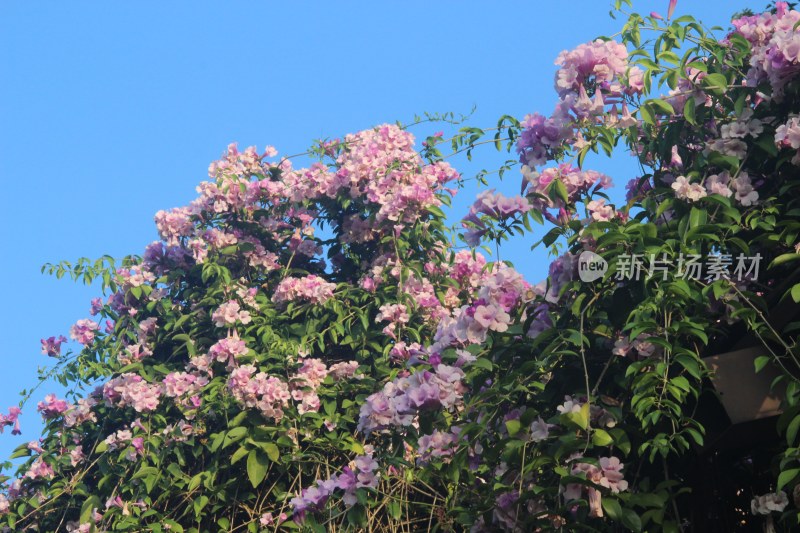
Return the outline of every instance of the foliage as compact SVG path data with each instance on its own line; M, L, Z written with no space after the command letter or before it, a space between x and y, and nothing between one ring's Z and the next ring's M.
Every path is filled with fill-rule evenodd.
M693 18L629 15L617 40L602 38L559 55L555 84L560 101L550 116L502 117L493 130L464 126L450 139L431 134L418 153L408 129L390 124L317 145L311 152L319 161L301 170L273 151L227 149L190 206L156 214L161 240L115 269L112 259L49 266L52 273L101 282L108 299L92 301L92 319L79 320L70 333L84 348L60 355L63 337L43 340L43 352L59 358L53 373L74 391L71 403L49 395L38 406L48 425L43 440L19 447L15 456L29 458L0 501L3 522L14 530L220 531L298 529L530 531L562 529L676 531L684 528L691 509L691 470L706 441L709 422L702 415L711 389L703 356L722 351L737 332L749 331L765 350L753 371L777 364L786 393L779 427L786 444L774 452L774 484L753 494L752 512L790 528L800 517L800 386L795 321L777 325L772 311L782 302L800 302L799 251L800 80L799 13L779 2L771 12L734 19L732 30L720 40ZM471 153L483 144L518 153L524 194L510 198L489 189L480 194L464 220L463 241L472 248L547 225L539 241L556 255L546 281L530 286L513 268L451 243L441 208L462 178L445 160L451 153ZM625 205L610 203L611 178L583 166L589 152L617 155L624 148L640 163L641 175L630 179ZM588 258L612 265L598 280L582 281ZM13 426L19 411L13 409L1 422ZM517 164L509 160L499 170L501 176ZM457 123L452 115L425 118Z

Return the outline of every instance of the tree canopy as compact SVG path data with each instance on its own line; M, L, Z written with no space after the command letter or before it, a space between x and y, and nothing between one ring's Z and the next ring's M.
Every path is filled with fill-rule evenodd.
M157 212L155 221L161 240L147 246L142 255L44 266L51 274L99 284L103 294L65 336L42 339L42 352L55 360L47 375L71 390L65 400L49 393L36 407L47 422L42 439L20 446L14 456L25 461L0 495L0 523L12 531L409 531L686 530L694 518L692 476L718 422L706 407L718 404L705 357L730 350L737 340L752 338L759 351L747 376L774 366L783 408L767 456L766 476L753 476L722 501L746 524L789 529L800 521L800 363L792 304L800 302L800 243L800 75L800 14L783 1L764 13L737 14L728 30L709 30L691 17L632 14L628 1L616 1L623 28L614 38L601 37L558 55L555 83L558 102L552 113L501 117L493 129L457 124L448 116L429 116L415 125L387 124L313 145L308 168L297 168L274 149L228 147L188 206ZM518 163L501 167L499 176L519 176L522 194L507 197L491 188L492 173L477 176L486 185L455 232L442 212L465 178L448 162L451 155L491 147L518 155ZM520 233L553 251L548 279L533 285L509 265L480 252L480 244L501 245ZM629 177L624 205L611 203L612 178L583 165L589 152L636 158L641 173ZM418 146L413 132L439 119L449 133L428 134ZM19 432L16 406L0 422Z

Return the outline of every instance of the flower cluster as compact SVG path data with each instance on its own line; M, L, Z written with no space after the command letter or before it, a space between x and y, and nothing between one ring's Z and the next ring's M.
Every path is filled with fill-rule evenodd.
M277 303L293 301L307 301L315 304L319 304L323 303L332 297L337 284L328 282L316 275L309 275L301 278L288 277L282 280L276 287L272 297L273 301Z
M529 287L521 275L512 268L502 264L496 266L483 281L483 287L479 290L475 299L470 305L465 305L455 311L452 316L444 317L438 327L431 350L437 352L449 346L460 346L481 343L485 340L489 331L505 332L512 321L510 314L521 301Z
M614 494L627 490L629 484L624 478L622 471L624 466L617 457L600 457L598 466L588 463L578 461L573 464L571 471L571 475L582 477L596 485L610 490ZM590 516L597 517L603 517L603 511L601 506L602 494L597 488L574 483L566 486L564 490L564 496L567 501L574 501L581 498L582 493L586 492L590 510Z
M433 371L421 370L409 376L399 378L386 384L382 390L369 396L360 409L359 430L374 431L393 426L409 426L418 412L427 409L451 409L459 403L466 389L463 383L464 373L461 369L439 363Z
M533 168L557 157L565 144L576 145L586 142L576 128L584 121L604 123L610 126L625 128L636 125L637 121L632 117L623 96L639 95L643 90L643 72L638 67L629 65L627 50L623 44L613 41L598 40L577 46L574 50L561 52L555 62L561 67L555 75L555 87L560 99L552 115L548 119L538 113L526 116L522 124L523 130L517 141L517 150L523 165ZM618 107L621 103L621 116Z
M553 167L549 167L539 172L527 166L523 166L522 171L526 186L526 193L533 196L532 201L534 206L541 209L552 208L564 209L582 199L582 196L593 190L600 189L609 189L612 185L611 178L599 172L591 170L582 170L567 163ZM551 190L554 180L558 180L564 186L566 193L566 202L556 194L551 194Z
M238 322L245 325L251 322L251 314L246 310L242 310L238 302L231 300L223 304L212 313L212 320L217 327L230 327L234 325Z
M208 354L212 359L225 364L229 367L235 366L237 358L246 355L249 351L245 342L236 335L232 335L225 338L221 339L209 348Z
M765 82L772 88L772 97L778 101L782 100L786 84L800 72L800 43L795 25L800 21L800 11L790 10L787 2L776 2L774 14L768 11L758 15L746 16L732 21L735 31L751 43L750 68L747 74L747 85L756 87Z
M19 417L22 413L20 407L10 407L7 415L3 414L0 414L0 434L2 434L5 426L13 426L12 433L13 435L17 435L21 434L19 419Z
M61 354L61 345L68 340L62 335L58 336L59 337L52 336L46 339L41 339L41 350L42 354L52 357L58 358Z
M80 319L70 329L70 337L74 340L85 346L89 345L94 341L95 335L99 327L97 323L87 319Z
M759 195L748 173L744 171L739 172L734 179L726 171L722 171L717 174L713 174L705 178L704 184L689 181L686 176L677 176L671 184L677 198L690 202L695 202L705 197L709 194L718 194L727 198L733 198L740 204L744 206L755 205L758 201Z
M324 380L329 375L329 370L323 361L313 358L303 359L303 364L292 379L292 398L299 403L298 408L298 413L303 414L309 412L318 412L320 405L320 401L316 392Z
M139 375L132 373L125 373L108 381L102 388L103 399L110 405L121 407L131 406L138 412L146 413L155 410L159 403L159 399L163 392L163 386L159 384L149 384Z
M768 515L774 512L783 512L789 502L786 493L783 491L779 491L775 493L769 493L754 497L751 502L751 513L754 515Z
M328 370L329 375L336 381L340 381L346 379L354 377L359 365L357 361L347 361L333 364Z
M468 215L463 219L462 226L469 230L465 236L467 244L473 247L478 245L482 236L488 231L484 217L501 222L529 211L533 207L526 198L520 196L508 197L491 189L478 194L477 199L470 208Z
M373 129L346 136L341 145L343 149L337 159L338 170L335 175L335 182L345 184L351 197L365 197L368 201L380 206L375 216L378 222L386 220L393 222L413 223L430 207L437 207L442 204L437 195L448 182L458 179L459 175L449 164L442 162L422 166L421 158L414 148L414 135L394 125L384 124Z
M628 68L628 54L625 46L612 40L604 41L599 39L589 43L582 44L570 51L561 51L554 64L561 66L555 76L555 88L559 95L563 97L570 94L575 94L588 87L601 91L617 94L623 89L619 85L619 79L626 75Z
M53 394L49 394L45 396L44 401L38 402L37 409L41 414L44 419L50 419L61 415L69 409L70 405L64 399L59 399Z
M52 479L55 473L52 467L39 456L31 465L23 477L33 480L41 478L44 479Z
M91 396L90 397L77 400L76 404L70 406L68 410L64 414L64 426L67 428L72 428L80 425L87 421L96 422L97 418L96 413L92 410L97 403L97 400Z
M157 212L154 218L160 236L166 241L168 245L175 245L179 244L181 238L191 236L194 232L194 222L192 218L193 213L192 209L185 207L180 208L174 208L168 211L161 210Z
M234 398L248 408L258 408L265 417L274 419L278 422L283 416L283 410L288 404L291 397L289 386L278 378L259 371L253 365L243 365L232 370L228 382L228 387Z
M424 464L434 459L440 459L446 461L453 455L457 448L460 438L460 428L454 427L447 432L435 430L429 435L424 435L418 439L417 447L417 451L419 455L417 460L419 464Z
M794 150L796 152L791 162L796 165L800 165L800 117L796 116L791 116L787 122L777 127L775 134L775 143L778 148Z
M356 490L364 488L377 488L379 480L377 473L378 464L371 455L362 455L357 457L347 466L343 468L341 473L332 475L329 479L318 481L313 485L302 490L300 495L291 500L295 518L301 520L307 512L321 509L337 489L342 491L341 499L348 508L357 502Z
M207 377L193 373L183 372L171 372L163 379L164 391L164 396L177 399L179 405L186 407L195 408L199 407L202 402L200 394L201 390L207 385L209 381Z

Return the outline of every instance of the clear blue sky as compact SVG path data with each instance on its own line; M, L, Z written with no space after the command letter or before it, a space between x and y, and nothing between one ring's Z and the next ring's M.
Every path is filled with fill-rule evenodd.
M615 33L622 23L608 17L610 0L483 2L474 1L336 2L139 2L32 2L0 1L0 181L4 200L0 218L0 274L3 296L0 318L7 335L0 347L3 380L0 389L0 410L18 403L17 390L34 385L36 367L51 361L39 353L39 338L66 333L75 320L86 317L94 290L39 274L40 266L46 262L142 252L145 245L157 238L152 218L156 210L185 205L195 196L194 187L206 177L208 163L219 156L229 142L238 141L240 146L273 144L284 154L302 152L314 138L337 136L388 121L410 121L414 114L425 112L467 112L476 104L472 125L492 127L501 114L549 113L554 103L553 60L559 52L603 34ZM711 25L727 25L729 13L747 6L762 8L767 0L679 0L676 15L691 13ZM34 405L51 387L44 387L23 412L23 436L0 435L0 461L15 445L38 438L41 424ZM526 243L516 243L505 252L534 283L544 276L548 262L542 251L529 252ZM623 156L596 165L623 186L636 168ZM465 172L498 164L505 158L487 148ZM641 0L635 3L639 12L665 11L669 0ZM452 213L454 221L464 215L471 195L463 192ZM517 174L500 189L519 190ZM420 128L419 137L440 128Z

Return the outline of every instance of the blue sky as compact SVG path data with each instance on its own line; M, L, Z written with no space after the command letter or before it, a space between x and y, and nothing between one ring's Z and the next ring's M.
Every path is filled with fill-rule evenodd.
M385 122L407 121L424 112L467 112L478 106L470 124L491 128L502 114L550 113L555 100L552 84L555 55L599 35L615 33L622 23L608 17L610 0L539 1L520 2L286 2L281 5L269 2L0 2L0 176L5 200L0 215L0 275L4 295L0 318L8 333L0 348L3 377L0 410L19 402L18 390L36 385L35 368L51 362L39 353L39 338L66 333L73 322L88 315L89 301L98 291L40 274L40 266L47 262L142 252L145 245L157 238L152 217L159 210L187 204L195 195L194 187L205 178L209 162L219 157L229 142L237 141L240 147L274 145L284 154L303 152L315 138L334 137ZM680 0L675 15L690 13L711 25L727 25L729 14L744 7L761 8L766 2L747 0ZM544 277L548 261L542 250L528 251L539 235L515 242L504 252L532 282ZM23 436L0 435L0 459L18 445L38 437L41 425L34 403L55 386L44 386L23 412ZM623 154L593 165L612 176L621 188L636 168ZM465 174L500 164L506 157L489 148L477 154L473 165L458 165ZM666 11L668 0L634 2L639 12ZM464 215L473 193L465 190L453 208L453 221ZM432 124L414 129L420 138L441 128ZM518 191L517 173L498 189Z

